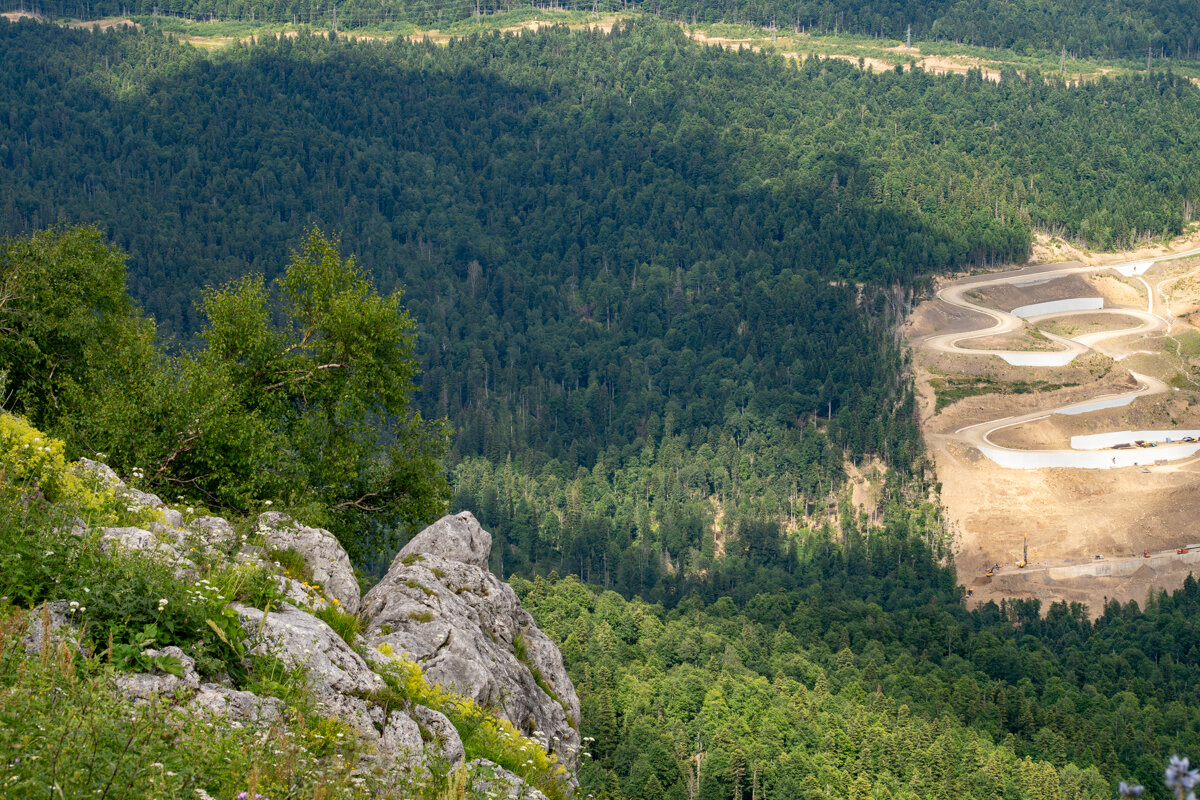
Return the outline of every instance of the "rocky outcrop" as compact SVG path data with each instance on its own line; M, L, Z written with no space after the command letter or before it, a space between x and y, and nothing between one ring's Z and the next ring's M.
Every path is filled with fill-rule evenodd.
M28 612L28 627L23 638L24 651L30 655L54 651L60 643L65 645L71 650L80 652L86 656L91 653L79 644L79 604L66 601L45 602Z
M378 738L377 722L382 722L381 715L368 699L385 688L384 681L359 654L323 621L285 602L279 611L268 612L237 604L233 606L250 635L244 644L249 654L261 653L277 657L290 667L302 667L308 675L310 687L320 707L327 714L343 720L371 740Z
M117 688L129 695L146 699L158 696L174 697L181 692L197 692L201 686L201 680L195 668L195 661L178 647L170 646L160 650L150 649L144 651L143 655L147 660L162 659L173 659L177 665L172 672L156 671L120 674L116 677Z
M471 698L495 714L507 719L571 770L579 763L579 702L557 649L522 608L513 590L486 570L492 539L469 512L445 517L421 532L398 555L385 578L363 598L346 552L328 531L306 526L278 512L260 514L249 541L219 516L186 517L153 495L128 487L103 463L81 462L82 468L119 494L131 511L152 509L157 513L137 515L139 527L113 527L99 531L99 545L105 552L136 551L175 567L176 576L209 587L205 574L242 562L266 567L281 590L263 609L233 602L221 612L238 616L243 639L231 645L248 657L265 654L280 659L287 668L302 670L319 714L343 721L370 744L366 759L382 770L420 779L466 762L466 749L453 721L457 699L440 697L436 689L400 690L394 676L416 677L392 655L405 656L421 666L425 680ZM162 698L191 713L220 715L232 725L288 725L284 701L236 689L227 675L201 677L191 656L177 647L142 651L136 661L141 672L119 672L114 681L119 692L137 698ZM31 653L44 653L63 640L75 648L80 602L61 602L31 612L25 647ZM470 784L499 797L545 798L518 776L489 761L477 759L467 765ZM348 643L318 615L332 603L362 619L366 631ZM284 575L270 556L284 560L278 551L294 551L305 559L305 578ZM221 639L235 627L212 623ZM86 523L78 521L78 534L86 535Z
M345 612L353 614L358 613L360 601L360 590L350 561L346 553L334 536L326 530L305 526L278 512L267 512L258 517L255 529L262 536L264 546L270 550L292 550L302 555L311 571L313 582L319 585L328 599L337 601Z
M465 757L465 750L459 734L447 717L440 712L417 704L412 710L412 716L419 726L430 734L431 740L425 747L429 753L449 766L457 766Z
M189 704L192 709L226 717L235 724L245 724L257 726L270 724L279 719L285 707L283 701L273 697L261 697L251 692L238 690L211 683L204 683Z
M485 760L475 760L468 764L468 773L475 776L472 788L478 793L501 800L547 800L545 794L535 788L529 786L519 776L500 766Z
M538 739L569 768L576 766L580 742L578 730L580 709L577 694L563 666L561 654L520 605L514 591L485 569L492 538L468 511L443 518L419 534L400 551L384 579L363 598L363 615L368 621L366 637L375 648L387 644L394 652L406 654L422 667L427 679L467 696L509 720L524 733Z
M284 703L276 697L261 697L250 692L233 689L213 683L202 683L193 659L177 647L171 646L159 650L151 649L144 651L143 656L150 661L172 660L171 672L158 669L143 672L119 674L115 679L116 687L126 695L149 700L159 696L184 701L190 710L223 716L234 724L266 725L278 720L284 709Z

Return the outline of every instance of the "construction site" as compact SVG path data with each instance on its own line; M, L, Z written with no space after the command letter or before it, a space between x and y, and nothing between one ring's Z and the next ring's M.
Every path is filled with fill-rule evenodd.
M1086 603L1097 616L1108 600L1144 604L1150 591L1177 589L1190 572L1200 572L1200 527L1191 503L1200 491L1200 231L1168 245L1120 255L1095 256L1043 238L1030 266L1003 271L947 277L911 315L904 331L913 353L922 429L942 487L941 496L954 534L957 570L973 604L1017 597Z

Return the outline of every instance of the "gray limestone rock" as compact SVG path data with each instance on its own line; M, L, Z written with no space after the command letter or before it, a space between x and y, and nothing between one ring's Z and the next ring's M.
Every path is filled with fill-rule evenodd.
M420 729L416 721L404 713L396 711L388 716L387 723L376 745L379 758L387 764L398 762L403 766L414 767L424 762L425 748Z
M86 458L80 458L76 463L79 471L96 479L101 485L114 490L124 488L125 484L114 471L106 464Z
M205 711L226 717L235 723L255 725L266 725L278 720L286 705L280 699L272 697L260 697L251 692L237 690L211 683L201 685L190 705L193 709Z
M309 590L299 582L287 576L276 575L275 580L285 600L301 609L311 612L322 611L330 605L318 592Z
M145 699L150 699L157 696L172 697L181 691L191 693L199 689L201 685L193 659L176 646L171 646L160 650L152 649L144 651L148 658L169 657L177 659L183 674L181 676L157 670L141 673L125 673L117 676L115 680L118 689L128 695Z
M123 492L123 498L129 506L139 509L145 508L162 509L165 507L165 503L156 495L126 486Z
M207 550L225 553L232 553L239 545L238 536L228 521L220 517L204 516L192 520L187 527L202 547Z
M378 734L372 716L372 706L362 698L386 688L383 679L323 621L285 602L278 611L267 612L237 604L233 606L241 618L244 628L251 636L244 642L249 653L266 653L279 658L290 666L302 666L306 670L312 691L324 713L340 718L374 741Z
M432 751L449 766L457 766L465 757L465 750L459 734L447 717L440 712L417 704L411 712L417 724L434 738L426 747L427 751Z
M485 546L491 538L467 512L443 518L417 536L399 554L387 574L363 599L363 615L369 620L366 633L369 644L377 648L386 642L397 654L405 654L421 666L429 680L448 687L496 711L528 735L536 737L571 770L577 765L579 748L579 701L557 648L536 626L511 588L486 571L487 553Z
M71 602L66 600L43 603L28 612L29 625L23 638L23 643L26 654L33 655L41 653L44 648L56 649L59 642L65 643L70 649L81 652L85 655L89 654L86 648L82 648L78 640L79 626L79 603L72 607Z
M149 531L134 527L102 528L100 542L101 551L110 552L113 547L129 551L141 551L159 555L171 562L182 557L179 548L165 537L161 538Z
M523 779L512 772L488 760L477 759L468 763L468 772L473 778L473 788L476 792L504 800L547 800L546 796L539 790L528 785Z
M491 534L481 528L476 518L467 510L457 514L445 516L426 528L406 544L397 556L398 560L411 555L432 555L474 566L486 571L492 542Z
M326 596L332 600L336 599L345 611L352 614L357 613L360 605L360 590L349 558L335 537L326 530L305 526L278 512L267 512L258 517L255 530L263 536L264 544L268 549L294 550L303 556L313 575L313 582L321 586Z

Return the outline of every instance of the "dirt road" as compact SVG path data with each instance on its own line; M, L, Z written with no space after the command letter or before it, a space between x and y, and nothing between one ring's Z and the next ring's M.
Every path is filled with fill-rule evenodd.
M973 590L973 601L1027 596L1085 602L1098 614L1107 598L1144 602L1148 589L1177 587L1193 566L1174 549L1200 539L1200 524L1193 522L1192 499L1200 488L1200 385L1199 330L1188 322L1200 310L1200 278L1200 248L1194 238L1176 252L1148 254L1118 263L1059 263L963 278L946 285L915 310L905 330L914 349L923 429L943 485L942 498L956 536L956 562L962 582ZM1030 545L1030 568L1016 569L1024 540ZM995 563L1002 567L989 578L983 574ZM1141 558L1145 548L1156 557Z

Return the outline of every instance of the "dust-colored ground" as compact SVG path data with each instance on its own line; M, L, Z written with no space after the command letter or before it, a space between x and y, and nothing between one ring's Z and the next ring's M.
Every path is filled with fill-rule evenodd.
M1100 331L1118 330L1135 327L1138 323L1137 318L1108 314L1078 314L1049 320L1039 323L1039 329L1065 337L1072 337Z
M998 335L969 339L961 342L960 346L968 349L987 350L1053 351L1063 349L1039 333L1034 328L1028 326L1022 330Z
M1037 597L1046 601L1065 600L1087 603L1094 615L1100 613L1106 597L1144 602L1150 588L1176 589L1191 568L1170 569L1171 556L1152 558L1154 571L1115 579L1091 575L1060 577L1031 569L1070 563L1093 564L1095 554L1105 555L1105 567L1141 555L1143 551L1171 550L1198 540L1194 503L1200 476L1195 463L1172 469L1159 467L1112 470L1005 470L976 452L969 459L949 448L935 452L939 478L943 481L943 500L959 533L956 562L960 579L973 593L974 602L1014 597ZM1023 571L1016 568L1027 536L1030 567ZM984 573L997 562L1002 567L990 580ZM988 502L980 502L981 489L987 491Z
M97 28L102 31L120 27L131 27L141 30L141 26L132 20L127 18L119 17L85 21L74 21L65 23L66 27L93 29Z
M1069 275L1042 282L1023 286L1019 285L1000 285L984 287L967 293L967 298L973 302L993 308L1008 310L1029 304L1082 297L1096 297L1097 291L1084 277L1077 275Z
M1200 225L1193 224L1183 235L1165 243L1157 242L1144 245L1137 248L1119 253L1097 253L1047 233L1041 232L1035 234L1032 250L1031 264L1045 264L1075 261L1085 264L1099 264L1116 263L1163 255L1168 253L1187 250L1200 246Z
M955 535L959 578L972 592L972 602L1025 597L1086 603L1098 615L1107 599L1143 602L1151 589L1175 589L1191 570L1200 575L1200 561L1174 550L1200 540L1200 522L1194 508L1200 493L1200 458L1161 465L1108 470L1015 470L1001 467L955 435L970 426L1129 391L1139 386L1130 369L1183 388L1136 399L1128 406L1076 415L1057 414L993 432L989 438L998 445L1022 449L1067 448L1072 435L1118 430L1200 428L1200 394L1183 376L1199 381L1200 333L1180 316L1200 310L1200 258L1158 263L1141 280L1105 273L1071 276L1023 286L985 287L971 301L1001 309L1070 297L1104 296L1106 307L1147 308L1146 283L1155 290L1155 312L1167 316L1173 338L1132 336L1104 349L1119 360L1092 351L1062 368L1011 366L994 356L931 352L920 347L922 340L935 334L972 331L990 323L985 317L937 299L920 304L903 329L913 348L921 421L942 487L942 498ZM1138 320L1109 314L1082 314L1035 321L1034 326L1067 336L1133 327ZM1118 263L1162 254L1163 248L1147 248L1120 256L1091 254L1056 243L1052 251L1084 264ZM940 390L963 396L935 413L936 393ZM1198 231L1172 248L1200 246ZM1017 569L1027 537L1030 566ZM990 579L984 575L995 563L1002 565ZM1186 343L1193 357L1176 354Z

